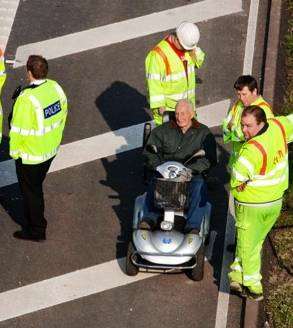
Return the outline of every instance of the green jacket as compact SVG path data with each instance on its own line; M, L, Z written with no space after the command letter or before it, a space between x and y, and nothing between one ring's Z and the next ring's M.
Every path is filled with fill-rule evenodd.
M154 170L159 165L167 161L177 161L183 164L193 156L197 151L201 149L205 150L206 155L204 158L200 158L188 161L186 167L190 168L194 175L202 173L203 171L207 171L211 166L216 164L217 160L216 149L216 143L214 137L208 128L208 127L194 120L192 126L183 134L181 130L174 121L167 122L162 125L157 127L152 131L145 148L143 152L147 168ZM150 149L151 144L157 147L158 153L154 154Z

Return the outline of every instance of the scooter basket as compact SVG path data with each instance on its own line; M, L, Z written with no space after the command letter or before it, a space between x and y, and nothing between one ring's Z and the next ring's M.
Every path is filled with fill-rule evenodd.
M170 179L157 178L155 182L154 201L155 206L159 208L172 209L178 211L186 209L188 205L188 198L189 182L187 181L182 182L174 181Z

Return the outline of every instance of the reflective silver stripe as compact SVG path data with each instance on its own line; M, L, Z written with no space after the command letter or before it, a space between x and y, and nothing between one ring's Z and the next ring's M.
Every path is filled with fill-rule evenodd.
M293 114L291 114L287 116L287 119L293 123Z
M165 95L152 96L150 97L150 101L153 102L164 100L166 99L164 98L168 98L172 100L177 101L182 99L186 99L188 96L192 95L196 94L195 93L194 89L190 89L192 90L187 90L187 92L176 94L169 95L163 96Z
M279 199L274 201L263 203L249 203L241 202L235 199L235 203L238 205L240 205L250 207L267 207L277 205L279 204L280 206L282 203L282 198Z
M155 80L163 82L177 81L183 78L185 78L186 75L185 72L180 72L182 73L177 73L171 74L167 76L161 76L160 74L156 74L150 73L146 74L146 78L150 80Z
M242 165L246 167L249 172L253 177L254 174L254 166L245 158L241 156L240 156L238 160Z
M235 265L232 264L230 268L234 271L242 272L242 269L240 265L239 264Z
M188 68L188 74L196 72L195 71L195 69L193 65L189 65Z
M259 187L266 186L276 185L285 181L287 177L287 175L286 173L284 174L278 178L272 179L262 180L260 180L250 181L246 183L248 184L246 185Z
M263 180L273 176L279 171L282 170L287 167L288 163L288 155L286 155L284 160L280 162L276 165L274 169L271 170L271 171L264 175L254 175L254 179L261 180Z
M260 274L258 272L257 274L251 275L243 275L243 279L244 281L248 281L258 283L260 283L261 278L262 278Z
M151 80L156 80L161 81L162 79L160 74L153 74L149 73L147 74L146 75L146 79Z
M232 171L232 175L234 175L237 180L243 182L250 180L246 177L242 175L236 170L233 168Z
M19 158L20 157L25 160L35 162L44 161L48 159L49 159L55 155L56 155L57 152L59 148L60 147L56 148L49 153L45 154L41 156L36 156L22 152L18 151L10 151L10 155L12 155L19 154Z
M66 102L66 96L63 90L60 86L59 84L55 83L54 86L60 98L61 103L63 103L63 106Z
M186 76L185 72L180 72L182 73L171 74L167 76L164 79L163 77L163 81L169 82L170 81L177 81L181 79L186 77Z
M14 126L11 126L11 132L26 136L41 136L46 134L57 128L63 123L63 119L60 119L60 120L54 123L49 126L44 127L43 129L37 130L31 129L29 130Z
M195 93L195 92L192 88L191 90L187 90L187 92L176 94L168 95L169 98L173 100L177 100L176 101L183 99L186 99L188 96L196 94Z
M156 102L160 101L165 100L165 96L163 95L159 95L157 96L151 96L150 99L151 102Z
M43 118L43 108L41 104L38 99L34 96L33 95L29 95L29 98L32 103L34 106L36 112L38 124L38 130L42 130L43 128L44 121Z
M224 120L223 122L227 124L230 122L233 116L231 110L228 114L228 115Z
M6 71L1 71L0 74L0 76L2 76L6 75Z

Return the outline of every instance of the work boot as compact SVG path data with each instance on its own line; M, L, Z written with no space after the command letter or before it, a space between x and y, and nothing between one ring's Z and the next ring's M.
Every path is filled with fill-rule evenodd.
M243 289L241 284L235 281L231 281L230 284L230 290L234 292L241 293L242 293Z
M243 297L251 300L258 301L262 301L264 297L263 298L263 293L254 293L250 291L248 287L244 287L242 292L241 295Z

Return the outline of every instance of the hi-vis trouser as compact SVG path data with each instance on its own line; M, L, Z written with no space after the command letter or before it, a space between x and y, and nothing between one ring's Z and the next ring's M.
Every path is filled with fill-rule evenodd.
M257 294L262 293L261 274L261 251L264 240L276 221L280 213L282 205L282 201L281 199L274 202L263 204L254 204L244 205L235 201L236 229L237 227L237 239L235 259L230 267L232 271L229 274L230 281L237 282L244 286L248 287L250 291Z

